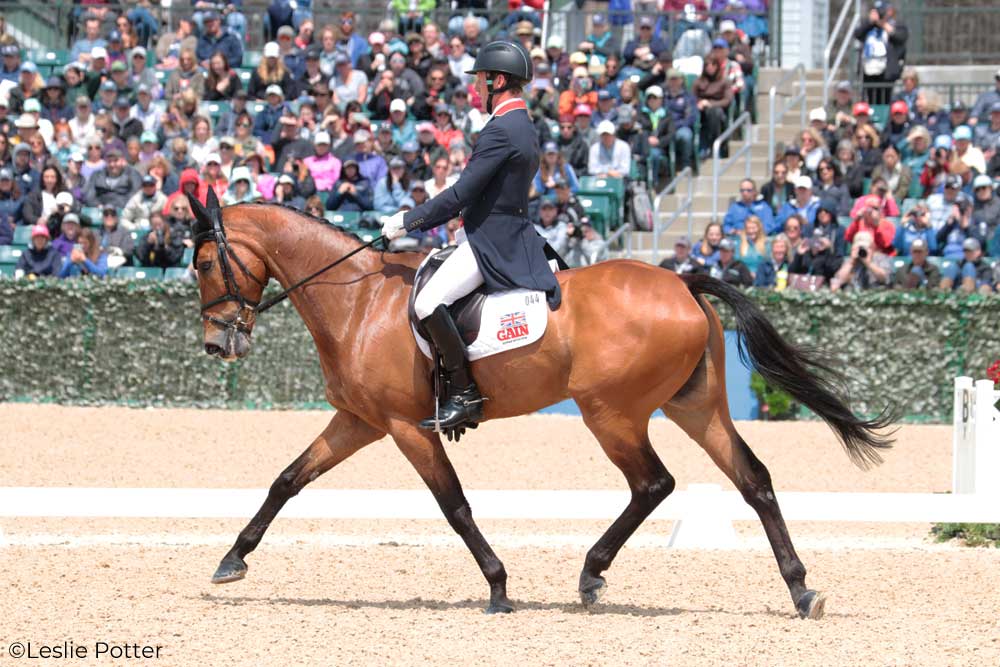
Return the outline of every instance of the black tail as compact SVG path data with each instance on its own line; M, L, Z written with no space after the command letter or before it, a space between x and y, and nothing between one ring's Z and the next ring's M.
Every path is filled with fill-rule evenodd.
M741 336L739 347L740 358L753 366L769 384L783 389L822 418L835 431L852 460L860 467L865 468L883 461L879 450L891 448L893 442L892 433L879 434L895 421L895 415L888 409L876 418L869 420L860 419L854 415L847 403L847 389L843 375L829 366L815 350L798 348L783 339L756 304L739 290L721 281L705 275L687 274L680 276L694 295L703 294L716 297L732 308L736 319L736 327Z

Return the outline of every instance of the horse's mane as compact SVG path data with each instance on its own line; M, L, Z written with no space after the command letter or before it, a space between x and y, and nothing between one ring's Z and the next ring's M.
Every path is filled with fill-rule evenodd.
M326 218L313 215L304 211L279 202L271 202L262 201L258 202L246 202L238 204L234 207L247 206L257 206L276 207L296 214L301 217L323 225L325 227L333 230L361 244L366 242L362 238L355 233L330 221ZM365 250L376 252L389 252L394 255L396 251L389 251L377 250L372 246Z

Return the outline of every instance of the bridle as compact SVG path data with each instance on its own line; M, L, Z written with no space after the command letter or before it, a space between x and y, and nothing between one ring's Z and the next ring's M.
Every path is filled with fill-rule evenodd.
M242 293L230 262L231 257L243 274L252 280L263 289L267 285L264 281L256 277L234 251L228 241L221 220L221 214L215 214L211 216L212 228L194 236L195 250L194 254L196 258L200 247L205 241L214 241L217 246L217 256L226 290L225 294L201 305L201 314L203 321L209 322L224 329L249 334L251 324L259 310L260 302L245 297ZM230 319L222 319L206 312L210 308L229 301L237 302L239 308Z
M221 209L217 208L207 211L211 224L211 228L205 228L194 235L194 255L197 259L198 251L204 242L216 242L218 260L226 293L200 306L202 319L224 329L249 335L256 317L287 298L290 293L326 271L345 261L361 251L382 241L384 237L380 235L358 247L331 263L297 282L288 288L262 302L247 298L242 293L230 260L234 261L242 273L263 289L268 284L253 274L234 251L227 238L221 219ZM239 306L236 312L231 318L223 319L207 313L208 309L229 301L236 302Z

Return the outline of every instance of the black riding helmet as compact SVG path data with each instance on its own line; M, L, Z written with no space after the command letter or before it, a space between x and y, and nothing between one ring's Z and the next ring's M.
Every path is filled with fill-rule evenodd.
M493 112L493 96L510 88L531 81L533 77L533 65L529 54L520 43L497 40L489 43L479 51L472 68L466 71L467 74L474 74L482 71L488 74L487 83L488 97L486 101L486 107L488 114ZM494 88L492 74L502 73L507 75L508 83L502 88Z

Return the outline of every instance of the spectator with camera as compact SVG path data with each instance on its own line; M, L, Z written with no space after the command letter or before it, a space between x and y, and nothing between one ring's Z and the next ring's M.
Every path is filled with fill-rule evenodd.
M937 266L927 260L930 250L928 243L922 238L915 238L910 245L908 254L910 258L905 264L896 271L893 280L893 285L900 289L924 289L933 290L938 288L941 282L941 274Z
M922 242L925 250L933 254L937 249L937 234L931 225L930 213L925 203L920 202L904 215L897 229L893 244L899 256L910 256L913 243L918 240Z
M569 238L567 228L567 222L559 216L556 204L550 199L542 199L538 211L538 217L534 226L539 235L546 240L551 247L559 254L565 257L569 248Z
M718 263L711 267L709 272L712 277L738 287L750 287L753 283L754 278L749 268L735 256L736 244L732 239L724 238L718 243Z
M869 231L863 230L854 235L851 251L832 280L831 285L831 290L849 289L862 290L887 287L890 281L891 259L876 246L873 234Z
M978 293L982 295L988 295L993 293L993 270L990 264L983 256L981 243L977 238L967 237L962 241L960 258L945 271L940 285L942 290L949 291L956 290L966 294Z
M750 216L756 216L761 222L766 230L775 227L773 213L770 206L758 192L753 179L745 179L739 183L739 197L731 203L723 220L723 232L727 235L731 235L743 229L745 220Z
M870 104L889 104L893 85L899 78L903 68L909 29L897 18L895 7L886 0L876 0L868 15L854 32L854 38L862 44L860 58L865 96Z
M660 262L659 266L672 271L678 274L701 274L706 272L705 267L691 255L691 243L687 237L681 237L674 242L674 255Z
M843 80L836 84L832 98L825 109L825 117L828 121L827 130L835 136L837 140L849 139L854 127L854 119L853 110L854 104L852 88L850 81Z
M810 278L804 282L816 286L830 283L842 265L843 260L842 255L834 250L834 246L830 236L826 235L822 225L818 225L809 238L807 248L803 251L797 252L789 267L793 284L795 276L806 276Z
M150 232L141 238L137 253L137 258L141 266L165 268L176 266L180 263L184 250L183 240L175 235L167 224L162 214L158 212L150 216Z
M925 163L924 168L920 175L920 183L924 193L935 193L941 188L947 187L946 183L951 171L953 161L952 154L952 141L950 135L938 135L935 139L929 158Z
M91 276L102 279L107 274L108 266L108 256L102 249L96 234L90 228L82 230L78 238L79 242L74 245L68 257L63 261L58 274L58 278L66 278L84 276Z
M852 243L856 235L866 233L870 239L869 245L874 250L887 255L895 254L893 243L896 233L895 226L883 216L883 200L877 195L870 195L864 198L862 205L855 218L845 231L844 239L848 243Z
M981 248L986 244L986 238L980 237L980 230L972 224L972 202L964 195L955 201L943 226L936 231L936 241L943 257L947 259L962 259L964 255L964 242L968 239L975 239Z
M125 264L131 263L135 244L130 232L119 224L118 208L105 205L102 209L102 220L100 246L108 255L108 267L117 268Z
M823 199L819 204L813 226L811 235L815 236L817 232L830 240L830 244L835 255L842 256L847 253L847 244L844 239L845 229L838 221L838 214L835 200ZM811 236L804 233L804 237Z
M892 143L887 143L882 150L882 162L872 172L873 185L876 180L884 180L888 186L888 190L897 202L907 199L913 177L912 173L909 168L902 163L899 149Z
M836 147L838 139L836 133L831 130L828 124L826 110L822 107L816 107L809 112L809 127L817 132L822 140L821 144L827 152L827 158Z

